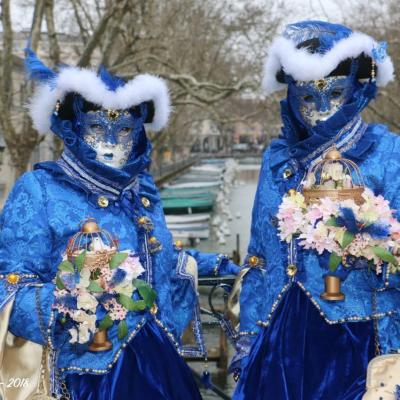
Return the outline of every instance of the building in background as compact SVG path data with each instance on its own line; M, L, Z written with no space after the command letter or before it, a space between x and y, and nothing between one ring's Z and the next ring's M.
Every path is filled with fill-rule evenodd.
M199 121L192 124L189 134L190 138L193 143L191 149L192 153L215 153L219 152L223 150L222 136L220 130L214 122L210 120L202 120L204 121Z

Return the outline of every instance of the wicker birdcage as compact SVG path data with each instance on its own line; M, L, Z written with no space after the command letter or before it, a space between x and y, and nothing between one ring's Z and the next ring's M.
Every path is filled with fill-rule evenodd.
M84 263L84 268L88 268L92 271L107 265L111 258L118 250L118 243L107 230L101 229L93 218L89 218L82 223L81 230L72 237L67 247L67 255L69 260L73 260L84 251L86 252Z
M360 206L364 201L362 195L365 189L364 181L358 166L353 161L343 158L340 152L335 148L331 148L325 155L323 159L316 163L308 172L302 183L303 188L302 191L307 204L317 203L322 198L329 198L335 201L341 201L351 199Z

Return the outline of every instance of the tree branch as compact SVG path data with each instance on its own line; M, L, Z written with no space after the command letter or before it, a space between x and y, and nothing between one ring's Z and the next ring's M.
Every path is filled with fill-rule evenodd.
M83 67L87 66L90 62L91 57L93 52L98 45L100 40L104 33L107 27L107 25L110 19L119 8L125 8L126 4L127 4L127 0L126 0L121 4L120 2L116 2L108 11L104 13L97 26L95 30L90 38L87 43L77 64L79 67Z

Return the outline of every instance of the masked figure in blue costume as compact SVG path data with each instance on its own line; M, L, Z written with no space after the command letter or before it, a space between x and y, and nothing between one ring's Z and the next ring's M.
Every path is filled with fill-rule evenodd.
M366 124L359 114L376 95L377 87L386 85L393 77L393 65L386 51L386 43L376 43L371 37L339 25L316 21L306 21L287 26L283 34L272 43L265 67L264 88L268 94L287 87L287 97L281 101L282 129L280 137L272 142L264 155L252 216L251 238L244 267L240 301L240 330L237 343L237 353L231 366L239 379L234 399L337 400L353 400L361 398L365 390L366 371L369 360L377 354L395 352L400 349L400 297L398 276L374 278L366 269L352 270L341 287L346 300L337 302L326 302L319 297L323 289L324 262L316 253L295 246L291 248L279 239L276 216L283 196L292 189L297 190L308 168L321 158L328 149L334 146L346 157L357 163L368 187L389 200L392 208L400 210L399 180L400 166L400 139L381 124Z
M149 172L151 145L145 133L145 127L156 132L166 125L170 109L168 90L163 80L152 75L140 75L127 82L111 75L104 69L98 72L65 66L57 73L43 65L32 52L28 51L27 65L31 78L40 81L29 108L34 126L41 134L51 130L64 141L65 149L58 161L40 163L18 180L9 197L1 216L0 257L0 306L1 311L0 358L2 381L10 377L29 378L28 386L9 389L4 397L8 399L29 399L36 391L35 382L40 382L40 357L50 353L50 359L41 363L45 373L48 368L50 387L41 388L52 398L92 399L199 399L200 395L190 371L181 356L185 354L179 338L192 318L198 318L197 297L194 285L196 262L199 275L215 275L235 272L235 267L225 256L183 252L174 246L171 235L166 226L159 193ZM128 332L125 340L119 340L116 325L109 329L108 336L113 345L111 350L95 353L83 349L77 352L66 336L57 314L53 308L56 272L69 239L79 230L81 222L90 217L95 218L98 224L119 239L119 249L132 249L138 253L145 272L140 276L154 287L157 293L157 308L144 312L130 312L127 318ZM197 324L193 324L200 348L191 350L200 354L205 352ZM140 224L146 216L146 229Z

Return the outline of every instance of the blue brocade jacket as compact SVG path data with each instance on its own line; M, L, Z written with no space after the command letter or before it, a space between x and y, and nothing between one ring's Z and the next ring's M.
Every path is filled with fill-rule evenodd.
M25 174L18 180L9 196L0 218L0 310L13 298L14 302L8 328L14 335L23 337L36 343L49 345L55 350L56 366L62 374L73 373L106 373L114 364L125 345L148 320L154 318L159 326L166 332L181 354L185 353L180 342L181 335L192 318L198 318L197 294L190 274L186 272L187 253L174 247L171 235L167 228L159 194L151 175L147 172L151 148L149 143L147 149L135 162L134 173L125 180L114 170L115 176L99 174L100 166L94 161L88 162L94 169L88 169L86 164L80 162L67 148L58 162L47 162L36 165L35 170ZM139 254L145 271L141 277L151 283L157 292L158 315L152 315L149 311L129 313L127 319L129 334L122 340L118 340L116 323L108 332L109 338L113 345L112 350L95 353L79 351L69 342L68 332L63 330L52 307L54 299L55 277L59 263L70 239L80 228L80 224L88 217L95 218L99 226L118 238L120 250L130 249ZM196 258L200 275L214 275L227 273L232 265L225 256L214 254L207 255L195 252L190 253ZM139 241L137 216L147 216L152 222L154 227L151 233L162 247L154 250L145 233ZM194 324L195 333L200 345L192 351L202 354L204 350L199 324Z
M330 324L376 319L379 339L382 352L386 353L400 350L400 281L398 275L390 275L384 272L380 278L364 269L352 271L342 285L342 291L345 295L345 300L340 302L329 302L321 299L320 295L324 290L323 274L327 272L322 259L312 251L290 247L279 239L276 217L282 198L288 190L297 188L308 166L317 159L334 143L346 158L353 159L359 166L366 185L377 194L383 195L400 218L400 137L390 133L386 126L374 124L368 126L359 117L352 121L334 137L308 141L307 148L302 149L300 145L290 146L286 138L274 140L264 154L252 216L251 239L245 264L249 269L243 280L240 301L240 330L237 345L238 352L231 367L240 366L240 360L248 354L255 337L263 328L267 326L285 292L293 285L298 285L305 293L319 311L322 318ZM290 263L296 264L297 272L287 268ZM303 157L300 161L297 153L302 153Z

